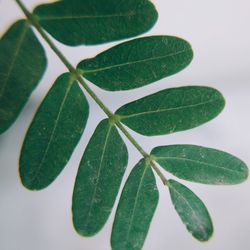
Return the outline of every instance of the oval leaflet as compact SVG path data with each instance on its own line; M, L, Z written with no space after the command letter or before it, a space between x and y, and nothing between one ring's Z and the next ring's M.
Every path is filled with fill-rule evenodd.
M22 148L20 158L20 174L23 185L32 190L39 190L44 188L51 184L64 168L70 158L72 153L81 137L88 119L89 109L87 101L77 82L71 77L69 73L65 73L58 78L46 96L35 115L35 116L27 132Z
M96 234L105 224L111 212L113 206L127 165L128 157L127 149L114 124L110 123L108 119L105 119L98 125L87 146L79 166L74 188L72 209L74 226L78 233L84 236L90 236Z
M211 237L213 233L213 226L211 218L207 209L202 201L189 189L185 186L178 182L173 180L169 180L169 189L171 197L172 202L175 208L181 219L186 226L188 230L197 240L202 241L208 241Z
M184 40L176 37L168 36L150 36L136 39L120 44L105 51L93 58L84 60L77 66L82 71L82 75L87 79L98 86L106 90L112 91L127 90L141 87L154 82L168 76L175 74L188 66L193 57L192 49L190 44Z
M72 0L70 1L58 1L54 3L40 5L33 12L41 26L60 42L71 46L75 46L83 44L90 45L100 44L136 36L149 30L155 23L158 17L157 11L152 3L147 0Z
M213 88L197 86L188 86L186 87L173 88L160 91L127 104L118 109L115 114L119 116L122 123L140 134L150 136L168 134L193 128L203 124L209 121L218 115L224 107L225 103L224 99L221 93Z
M0 115L0 133L4 132L13 124L41 78L46 68L47 62L46 56L43 48L33 32L29 23L24 20L20 20L13 24L0 40Z
M222 185L227 185L238 184L246 180L248 176L248 169L245 163L236 157L225 152L214 149L193 145L170 145L168 146L161 146L153 149L151 153L154 158L163 168L179 178L191 181L196 182L207 184Z
M151 221L158 203L159 195L154 175L150 165L143 159L134 167L129 176L124 187L120 198L113 225L111 239L112 250L141 250L148 232Z

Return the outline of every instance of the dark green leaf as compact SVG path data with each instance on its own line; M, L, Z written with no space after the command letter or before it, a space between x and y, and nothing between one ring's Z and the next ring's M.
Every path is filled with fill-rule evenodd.
M176 73L182 70L191 62L193 55L192 48L186 41L176 37L166 36L153 36L149 37L141 38L120 44L98 55L94 58L82 61L77 67L82 70L83 76L101 88L112 91L134 89L146 85Z
M201 241L205 241L209 240L213 233L213 225L209 214L203 202L189 189L185 186L173 180L169 180L169 188L173 204L181 219L186 226L188 230L197 240Z
M130 128L141 134L149 136L167 134L193 128L207 122L217 116L222 110L225 104L224 99L220 92L212 88L195 86L188 86L177 88L167 89L145 97L125 105L116 111L116 115L120 116L121 122Z
M153 4L147 0L73 0L69 1L61 1L50 4L39 5L34 11L34 13L37 17L40 24L53 36L62 43L73 46L83 44L89 45L94 44L99 44L131 37L141 34L149 30L156 22L158 15Z
M45 54L43 49L27 22L23 20L20 20L11 26L11 27L1 39L0 42L0 133L2 133L8 129L16 119L35 87L36 87L46 68L47 63Z
M164 146L158 147L152 150L151 154L154 156L156 161L164 168L179 178L191 181L196 182L207 184L215 184L220 185L233 184L237 184L242 182L246 180L248 176L248 169L244 162L237 158L227 153L213 149L199 146L191 145L172 145L168 146Z
M112 249L115 250L140 250L142 247L149 229L151 221L157 206L159 196L154 176L151 167L147 164L145 160L141 160L134 168L130 174L126 183L123 189L116 213L112 231L111 241Z
M80 164L74 189L72 210L73 212L73 220L75 228L80 235L89 236L96 234L104 225L110 214L115 201L128 160L128 155L126 147L115 126L106 119L101 122L97 127L86 149Z
M88 103L82 91L78 85L78 83L71 78L70 74L66 73L58 78L39 108L26 135L24 143L22 148L20 160L20 174L23 185L30 189L38 190L46 187L58 176L65 166L78 142L82 134L86 124L88 116Z

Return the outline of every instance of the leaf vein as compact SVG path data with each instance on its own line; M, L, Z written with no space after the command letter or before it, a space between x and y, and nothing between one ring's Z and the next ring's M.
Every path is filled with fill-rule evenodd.
M213 164L200 161L196 160L189 159L189 158L173 157L156 157L157 160L166 160L170 159L169 160L173 159L174 161L174 159L182 161L187 161L200 164L208 167L212 167L225 170L231 172L241 173L242 172L235 169L230 169L220 166Z
M108 142L112 127L113 126L109 125L108 131L106 136L103 148L102 154L100 160L100 162L97 175L97 180L94 190L91 200L87 216L85 223L85 226L88 225L90 217L90 214L94 203L94 199L97 191L97 188L99 181L101 170L103 166L102 164L103 162L104 157L107 147Z
M206 234L206 232L203 226L201 225L203 224L201 218L200 220L199 215L198 217L194 208L193 210L193 208L186 198L172 186L171 185L172 190L177 193L178 196L185 202L192 212L194 216L195 217L197 222L198 222L197 225L203 233L204 234ZM185 224L187 225L186 221Z
M71 88L72 86L72 79L70 79L69 84L66 90L65 95L59 108L59 111L55 121L54 126L52 130L51 134L49 138L49 141L43 155L42 159L39 164L35 175L31 178L30 182L33 183L36 178L38 177L40 169L41 169L43 164L45 160L50 147L53 140L53 138L55 134L56 128L57 128L60 117L65 103L68 96Z
M145 168L143 172L142 176L140 180L137 192L136 191L135 201L132 212L131 216L129 220L129 226L126 236L125 240L127 243L127 241L129 237L132 225L132 221L134 220L135 212L138 200L138 197L140 192L144 177L146 173L148 165L145 164Z
M13 56L13 58L9 67L9 69L7 73L6 74L6 78L3 80L5 80L1 88L0 94L0 98L2 98L4 91L5 88L9 79L11 73L13 69L18 56L20 50L23 43L25 39L25 36L28 30L29 29L25 26L22 33L21 34L19 42L16 45L16 50Z
M129 12L125 13L116 14L98 15L86 15L64 16L47 16L39 17L39 20L44 21L60 20L77 19L99 19L104 18L121 17L125 17L134 16L138 13L132 12Z
M187 49L186 49L176 52L162 56L158 56L144 59L132 61L109 66L101 68L90 70L84 70L83 68L82 73L83 75L95 73L103 71L110 70L116 68L122 67L134 64L136 64L144 62L148 62L166 58L175 56L180 54L185 53L192 50L189 48Z
M137 113L132 114L128 115L120 115L121 119L125 119L138 116L151 114L156 113L160 113L164 112L180 110L180 109L184 109L188 108L201 106L203 105L217 101L219 99L213 99L211 100L194 104L187 105L178 107L162 109L157 108L159 109L156 110L148 111Z

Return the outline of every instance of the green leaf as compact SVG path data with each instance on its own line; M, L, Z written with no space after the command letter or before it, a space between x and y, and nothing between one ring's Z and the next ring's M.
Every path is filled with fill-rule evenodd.
M185 186L173 180L169 180L169 188L172 202L175 208L181 219L186 226L188 230L197 240L202 241L208 241L213 233L213 225L209 214L203 202L189 189Z
M34 12L41 26L59 41L65 44L74 46L82 44L91 45L104 43L136 36L149 30L155 23L158 17L157 11L152 3L147 0L73 0L69 1L61 1L50 4L44 4L37 7Z
M86 149L80 164L74 188L72 209L73 213L73 220L76 231L81 235L86 236L91 236L97 233L105 224L111 212L113 206L127 165L128 157L127 149L114 124L110 123L108 119L104 119L97 127Z
M89 110L87 101L77 82L67 73L59 77L43 101L36 114L26 135L22 149L20 159L20 174L23 185L32 190L38 190L47 187L58 176L65 166L69 159L73 151L81 137L87 121Z
M12 124L16 119L27 101L29 97L41 78L46 68L47 60L43 49L33 32L28 22L21 20L14 23L0 40L0 115L0 133L5 132Z
M138 133L150 136L157 135L168 134L193 128L207 122L217 116L222 110L225 104L224 99L220 92L212 88L195 86L184 87L167 89L145 97L125 105L117 110L116 113L120 118L121 122Z
M150 166L145 160L141 160L134 168L130 174L126 183L123 189L116 213L112 231L111 241L112 249L115 250L138 250L142 248L144 242L150 226L151 221L158 203L159 196L156 184L154 175Z
M207 184L225 185L237 184L242 182L246 180L248 176L248 169L244 162L237 158L227 153L218 150L192 145L171 145L169 146L164 146L158 147L152 150L151 154L160 165L165 169L174 175L182 179Z
M152 36L132 40L118 45L100 54L93 58L82 61L78 66L82 71L84 77L98 86L104 89L112 91L134 89L151 83L176 73L182 70L191 62L193 55L192 48L186 41L176 37L166 36Z

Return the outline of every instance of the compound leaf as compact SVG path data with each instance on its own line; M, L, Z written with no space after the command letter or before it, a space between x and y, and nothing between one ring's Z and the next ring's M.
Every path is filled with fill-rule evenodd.
M145 97L125 105L117 110L116 113L120 118L121 122L138 133L149 136L167 134L193 128L207 122L217 116L222 110L225 104L224 99L220 92L212 88L196 86L186 86L188 87L183 87L167 89Z
M174 180L169 180L169 188L172 202L175 208L181 219L186 226L188 230L197 240L201 241L205 241L209 240L213 233L213 225L209 214L203 202L189 189L185 186Z
M151 153L157 162L165 169L174 175L182 179L207 184L228 185L241 183L247 179L248 175L248 169L244 162L237 158L229 154L215 149L207 148L199 146L191 145L171 145L169 146L163 146L153 149Z
M46 187L58 176L65 166L68 161L82 134L86 124L89 112L87 101L77 82L73 79L69 73L65 73L58 78L48 93L38 110L26 135L22 149L20 159L20 174L23 185L32 190L38 190Z
M115 250L140 250L142 247L148 231L150 226L151 221L157 206L159 196L156 184L154 175L150 166L145 160L141 160L134 168L130 174L126 183L123 189L116 213L112 231L111 241L112 249Z
M111 212L113 206L127 165L128 157L127 149L114 124L110 123L108 119L104 119L97 127L86 149L80 164L74 188L72 209L73 213L73 220L75 228L80 235L89 236L96 234L103 226L107 220Z
M185 68L192 61L193 53L190 44L180 38L168 36L152 36L132 40L118 45L106 51L105 51L93 58L82 61L78 66L82 71L84 77L98 86L104 89L112 91L134 89L151 83L176 73Z
M60 1L53 3L40 5L34 10L34 14L36 15L41 26L59 41L68 45L74 46L82 44L91 45L114 41L139 35L149 30L155 23L158 17L157 11L152 3L147 0L72 0L70 1Z
M20 20L13 24L10 28L0 40L0 115L0 133L5 132L12 124L16 119L27 101L33 90L34 90L42 76L46 68L47 60L43 49L33 32L28 22L24 20Z

